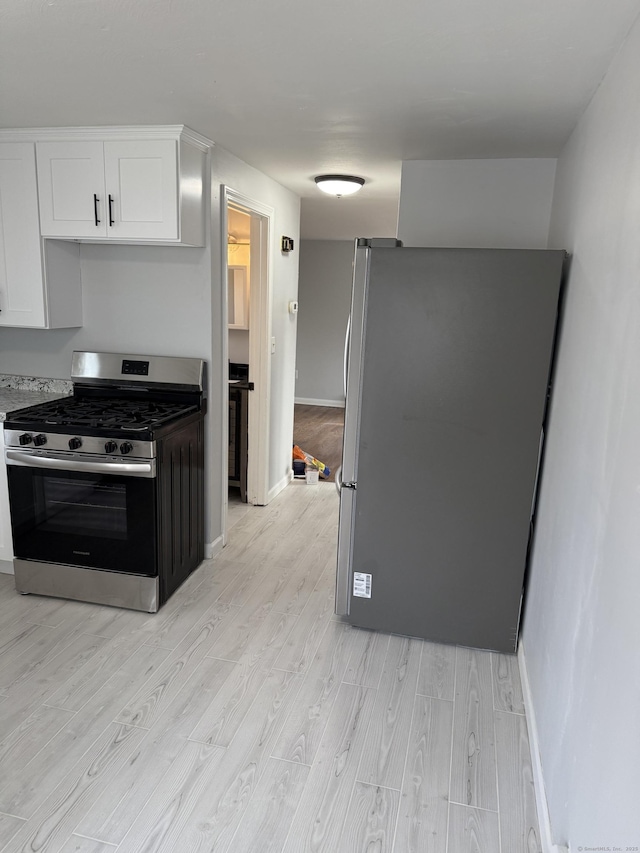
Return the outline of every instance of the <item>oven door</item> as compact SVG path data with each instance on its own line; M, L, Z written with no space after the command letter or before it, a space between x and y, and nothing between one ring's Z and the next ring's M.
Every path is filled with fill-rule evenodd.
M156 544L156 483L154 467L147 461L137 470L134 463L120 464L79 461L75 465L69 460L48 459L27 452L6 450L14 553L16 558L150 576L157 575ZM120 469L130 473L114 473Z

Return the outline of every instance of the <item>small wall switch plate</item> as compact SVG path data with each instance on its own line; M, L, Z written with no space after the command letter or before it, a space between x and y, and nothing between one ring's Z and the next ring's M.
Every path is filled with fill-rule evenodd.
M288 307L289 313L293 315L298 313L298 302L296 301L290 301L288 305Z
M294 242L293 238L282 236L281 239L281 248L282 252L287 253L294 249Z

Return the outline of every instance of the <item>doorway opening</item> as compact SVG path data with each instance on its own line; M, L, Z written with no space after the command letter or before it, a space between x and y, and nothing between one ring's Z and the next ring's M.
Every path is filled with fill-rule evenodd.
M341 465L344 427L344 407L313 405L296 402L294 408L294 443L326 465L330 471L329 476L321 478L322 482L335 482L336 469ZM297 475L301 479L303 475L301 468L301 473Z
M298 292L299 308L297 324L295 400L293 439L297 446L329 467L331 481L341 463L344 422L346 358L346 334L349 315L353 260L353 241L345 240L336 241L302 240L300 247ZM303 479L304 467L297 463L294 467L294 477Z
M229 188L224 188L224 218L227 251L224 260L226 288L229 437L229 452L227 458L227 474L223 484L224 530L225 542L230 504L235 512L238 504L265 505L268 501L269 445L270 354L269 350L271 319L269 241L273 210Z

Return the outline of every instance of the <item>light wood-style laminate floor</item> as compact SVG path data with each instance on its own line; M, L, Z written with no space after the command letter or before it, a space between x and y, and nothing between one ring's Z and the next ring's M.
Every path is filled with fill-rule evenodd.
M231 535L223 556L203 564L157 615L152 615L14 593L11 576L0 575L0 850L4 853L332 853L529 853L540 850L521 688L515 658L351 628L332 614L338 499L333 485L294 483L266 508L230 505Z

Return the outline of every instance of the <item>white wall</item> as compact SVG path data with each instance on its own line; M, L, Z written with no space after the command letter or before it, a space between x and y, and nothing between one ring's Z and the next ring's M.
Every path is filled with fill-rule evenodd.
M249 363L249 331L229 329L228 354L228 360L232 362L241 363Z
M224 150L216 146L213 158L212 199L212 232L214 237L212 283L213 338L212 371L216 375L212 385L212 396L217 395L216 400L222 400L221 381L226 382L228 376L222 336L217 334L216 319L220 313L223 296L222 286L221 241L222 236L220 199L222 185L276 210L271 237L272 273L272 324L271 335L276 339L276 351L271 357L271 378L269 444L270 465L269 476L269 488L272 492L285 481L291 469L291 448L293 440L293 414L295 375L296 317L288 312L288 301L297 299L300 219L300 201L298 197L268 177ZM295 250L287 255L280 251L280 240L283 235L294 238ZM221 516L221 496L214 495L214 517ZM219 444L215 464L222 466L221 454L228 452ZM213 420L227 416L226 412L217 412ZM224 249L226 252L226 234L224 234Z
M101 350L203 357L209 364L209 403L206 434L206 542L214 542L222 533L222 474L224 449L221 445L222 425L229 414L222 403L229 373L223 350L227 332L222 322L222 260L227 250L227 238L221 234L220 185L226 184L275 209L275 228L271 236L273 260L273 333L277 344L271 367L270 487L281 481L291 467L296 319L287 313L288 300L297 298L298 249L287 258L279 251L280 235L293 236L298 246L299 226L299 198L272 180L216 146L212 158L212 191L210 223L207 204L207 229L211 235L209 247L197 249L179 247L82 245L80 249L83 295L83 328L47 331L0 328L0 373L68 379L73 349Z
M69 379L72 350L77 349L98 349L207 357L210 349L211 321L209 309L210 250L173 247L94 245L80 245L83 310L83 326L77 329L39 330L4 328L0 329L0 372Z
M303 401L316 401L328 404L344 404L343 381L343 363L345 334L350 307L354 242L350 240L302 240L300 248L299 310L296 365L299 377L296 382L296 399Z
M210 362L212 333L211 296L211 249L207 248L101 245L84 244L80 247L84 325L78 329L48 330L0 329L0 373L69 379L73 349L199 357ZM214 522L210 511L206 516L205 534L207 543L220 536L219 521ZM207 496L220 490L214 487L215 478L221 475L207 463L205 482ZM213 425L208 417L206 452L209 459Z
M523 639L539 736L542 764L554 838L571 848L628 849L640 845L640 145L640 24L636 24L559 159L551 225L551 245L570 250L572 259L550 425Z
M550 159L507 159L503 160L445 160L403 161L397 237L407 246L513 248L545 248L547 243L556 160Z

